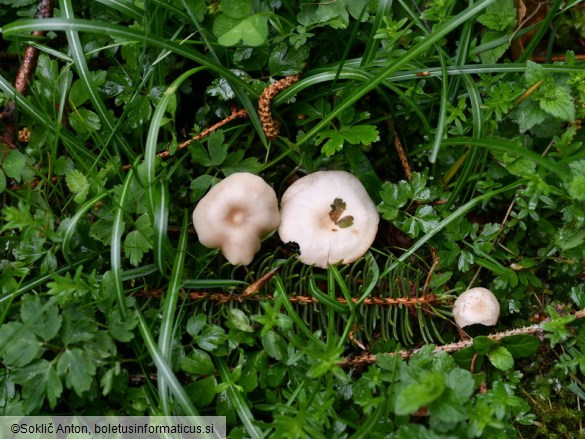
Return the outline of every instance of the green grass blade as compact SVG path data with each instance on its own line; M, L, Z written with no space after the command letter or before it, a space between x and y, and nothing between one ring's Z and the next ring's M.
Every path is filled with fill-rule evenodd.
M254 424L254 418L248 405L232 379L230 371L223 358L219 357L215 357L215 360L222 382L228 385L226 392L247 433L252 438L259 438L263 437L263 433L261 429Z
M120 136L115 128L115 124L91 77L79 36L77 32L72 30L65 30L67 37L71 54L75 64L76 70L85 87L89 94L92 103L101 121L106 125L107 131L113 134L117 143L124 151L129 160L133 161L136 155L128 143ZM71 0L60 0L61 9L65 17L69 19L74 19L73 8ZM109 142L105 141L101 141L103 147L107 148Z
M191 48L174 41L150 36L145 33L126 27L99 21L76 19L48 18L40 20L19 20L2 27L2 32L5 38L20 36L28 37L29 33L36 30L54 31L85 32L108 35L112 37L130 40L173 52L206 67L225 79L241 88L252 95L256 95L254 88L227 68L217 63L206 56Z
M125 317L128 311L124 291L122 280L122 237L125 225L124 220L124 206L135 174L131 168L127 175L123 185L120 197L117 201L112 228L110 259L113 287L115 292L122 317Z
M158 371L158 378L164 380L170 392L175 398L185 415L190 416L199 416L199 414L174 373L162 354L161 353L144 318L139 310L135 310L139 322L138 326L146 347ZM167 413L168 416L174 413Z
M96 0L96 2L115 10L128 17L138 22L142 21L143 15L143 11L139 8L133 4L128 2L117 0Z
M70 242L74 232L80 219L84 218L87 212L94 207L96 203L110 194L110 192L102 192L83 204L78 210L74 216L67 222L64 228L64 232L62 244L62 252L65 259L67 263L71 263L70 246Z
M188 227L187 227L189 216L185 210L183 221L182 229L174 261L170 282L168 286L164 301L163 310L163 314L158 342L158 346L162 357L170 364L174 328L176 324L176 314L182 279L188 236ZM159 394L165 413L171 413L170 401L168 400L167 383L164 375L159 378Z
M563 179L567 173L566 169L557 163L521 146L516 143L508 141L504 139L486 139L467 137L457 137L457 138L444 139L443 144L448 145L458 145L462 146L467 145L474 145L491 150L501 152L509 152L528 159L556 174Z
M361 59L360 66L364 67L370 64L375 59L377 50L380 44L380 40L374 38L377 32L380 28L383 22L383 18L390 15L393 0L380 0L377 7L369 37Z
M387 67L369 82L364 84L355 90L352 95L343 101L332 111L303 136L297 142L297 147L305 143L323 129L327 127L332 120L337 117L345 110L366 94L371 91L392 74L429 49L446 35L468 20L472 19L473 16L494 2L496 0L486 0L473 5L466 9L442 25L438 27L423 40L419 42L397 60L395 60Z

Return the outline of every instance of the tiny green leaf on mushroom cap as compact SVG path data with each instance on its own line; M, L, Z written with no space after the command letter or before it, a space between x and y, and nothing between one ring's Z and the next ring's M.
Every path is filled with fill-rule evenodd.
M481 324L487 326L492 326L496 324L500 313L500 306L498 301L494 294L486 288L476 287L466 291L459 296L454 303L453 314L455 321L459 327L463 327L475 324Z
M280 220L276 195L274 191L261 177L248 173L234 173L213 187L199 202L193 211L193 222L201 244L209 248L221 248L223 254L230 263L247 265L252 262L254 255L260 248L261 238L273 231L278 227Z
M379 215L375 205L358 179L350 173L343 171L320 171L308 175L296 181L283 194L281 202L281 224L278 231L282 242L296 242L300 248L299 261L325 269L329 263L351 263L363 256L375 239L379 221Z

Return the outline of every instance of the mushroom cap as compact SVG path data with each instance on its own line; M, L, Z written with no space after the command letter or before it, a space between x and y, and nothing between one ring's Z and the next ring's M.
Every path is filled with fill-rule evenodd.
M319 171L301 178L291 185L282 196L281 205L281 222L278 232L282 242L296 242L300 249L299 261L325 269L329 263L351 263L363 256L375 239L379 221L379 216L376 207L358 178L346 171Z
M207 248L220 248L227 260L234 265L251 263L255 254L260 248L261 238L274 230L278 227L280 220L276 195L274 191L262 178L250 173L234 173L215 185L199 202L193 211L193 221L199 240Z
M475 324L480 324L488 326L492 326L496 324L500 313L500 306L498 301L494 294L489 290L481 287L476 287L468 290L461 294L456 300L454 304L453 313L456 322L459 327L463 327Z

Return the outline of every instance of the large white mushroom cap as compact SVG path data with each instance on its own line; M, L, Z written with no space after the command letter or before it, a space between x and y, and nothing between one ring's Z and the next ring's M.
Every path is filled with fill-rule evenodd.
M280 220L276 195L274 191L261 177L248 173L234 173L215 185L198 203L193 212L193 222L201 244L209 248L221 248L223 254L230 263L247 265L251 263L255 254L260 248L261 238L273 231L278 227Z
M461 294L456 300L454 304L453 313L456 322L459 327L463 327L475 324L480 324L488 326L492 326L496 324L500 313L500 306L498 301L494 294L488 289L480 287L476 287L468 290Z
M324 268L329 264L341 262L345 264L351 263L363 256L375 239L379 221L379 215L375 205L358 179L353 175L344 171L319 171L301 178L291 185L282 196L281 205L281 222L278 232L283 242L296 242L300 249L299 260L306 264Z

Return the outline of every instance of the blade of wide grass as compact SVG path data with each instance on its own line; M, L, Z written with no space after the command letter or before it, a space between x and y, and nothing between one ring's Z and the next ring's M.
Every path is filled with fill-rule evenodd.
M146 347L157 369L159 382L162 378L168 387L169 391L178 403L185 415L190 416L199 416L199 414L174 373L171 367L167 362L164 356L162 355L142 314L137 308L135 311L139 322L138 326ZM165 415L172 415L175 413L165 413Z
M64 227L64 234L61 249L67 263L71 263L70 242L74 232L80 219L85 218L87 212L94 207L97 202L111 194L111 192L102 192L83 204L78 210L73 217L71 217Z
M124 220L124 206L129 193L132 181L134 178L134 170L130 169L123 184L115 210L112 230L110 256L110 261L113 287L116 294L121 316L125 318L128 312L122 280L122 237L125 225Z
M446 145L458 145L462 146L472 144L490 150L501 152L508 152L528 159L548 170L553 172L562 179L566 178L567 172L565 168L552 160L544 157L513 142L508 141L504 139L494 139L467 137L457 137L446 139L442 142Z
M64 130L57 130L55 121L51 120L45 112L33 105L29 99L17 92L10 82L0 75L0 91L6 94L7 98L15 101L17 109L47 129L54 135L59 135L63 143L72 154L79 157L80 161L95 162L96 156L87 149L84 144L77 139L71 132Z
M244 80L222 65L193 49L179 43L163 38L150 36L130 28L99 21L74 19L48 18L41 20L20 20L4 26L1 30L5 37L16 36L27 36L34 30L78 32L88 32L107 35L118 38L126 39L173 52L206 67L228 81L241 104L247 111L250 120L261 140L266 145L267 141L254 105L247 95L257 96L256 90Z
M160 129L167 108L180 85L188 78L205 69L201 67L197 67L189 70L180 75L165 91L157 105L151 119L146 141L144 165L145 166L146 188L151 213L153 220L153 244L155 261L161 274L167 273L166 262L171 252L171 246L167 235L169 194L168 189L168 183L157 184L156 168L157 149Z
M86 61L85 56L78 33L72 30L65 30L71 54L75 64L76 70L88 93L93 106L101 120L106 126L108 132L112 134L116 141L117 145L121 147L130 161L134 160L136 156L133 150L123 137L120 136L115 128L115 124L92 78ZM74 19L73 7L71 0L60 0L61 9L66 19ZM99 143L107 149L108 142L103 140Z
M254 418L249 407L242 394L237 388L235 383L232 379L230 371L225 361L222 357L215 357L215 360L222 382L228 385L226 392L248 435L252 438L258 438L263 437L263 432L254 423Z
M162 357L170 364L171 360L173 334L176 323L176 319L177 304L181 287L184 264L188 238L188 225L189 215L185 209L183 217L182 229L177 249L175 253L174 262L170 280L164 300L163 309L163 314L158 342L158 346ZM159 383L158 388L161 401L166 413L170 413L171 409L167 391L167 383L164 375L159 378Z
M469 7L442 25L438 27L423 40L412 47L409 51L393 62L381 72L374 77L373 80L358 87L349 97L345 99L325 117L296 142L297 146L302 145L330 124L330 122L366 94L375 88L393 73L397 71L412 60L421 55L433 46L443 37L474 16L496 0L486 0Z

